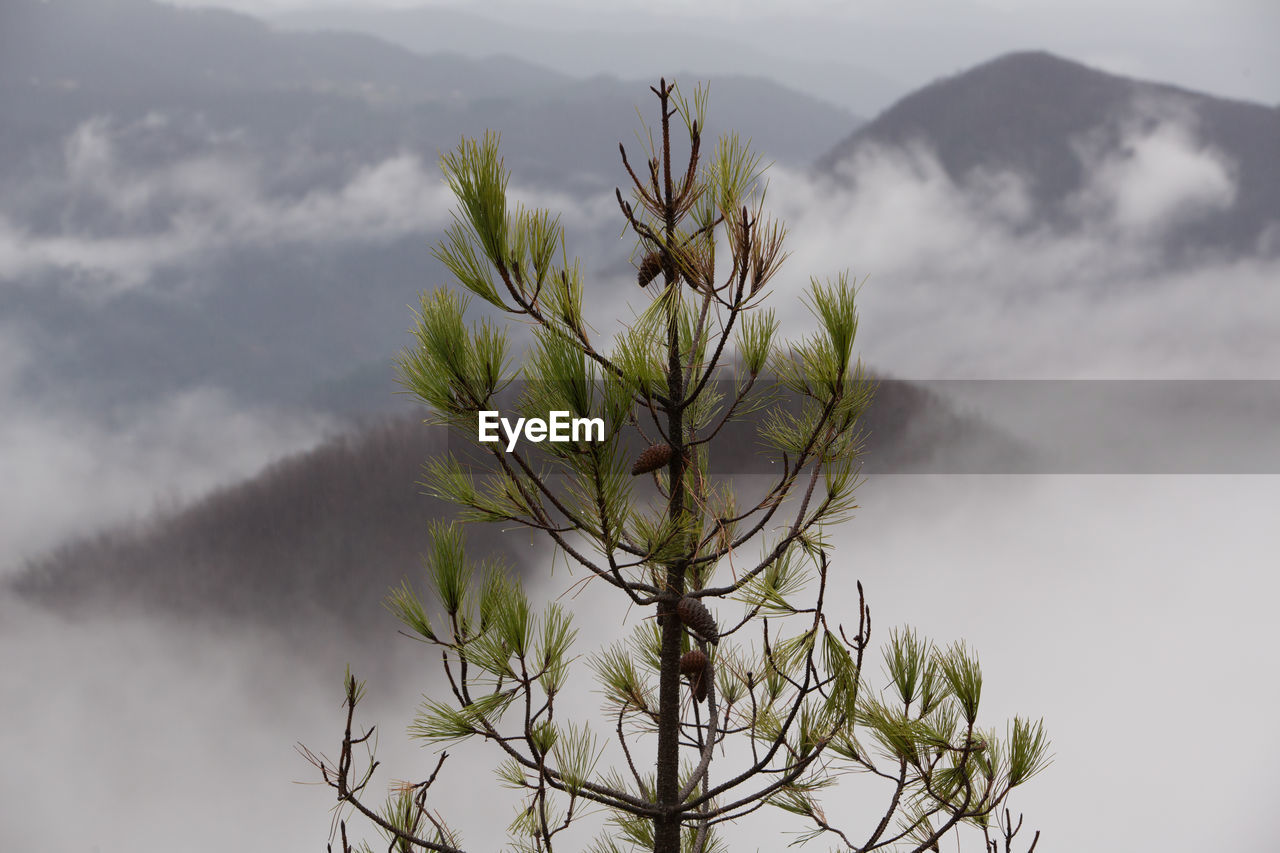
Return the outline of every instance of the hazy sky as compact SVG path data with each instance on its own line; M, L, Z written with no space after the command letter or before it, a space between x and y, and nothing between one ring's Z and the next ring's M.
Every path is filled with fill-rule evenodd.
M895 79L906 91L1009 50L1048 49L1108 70L1166 81L1214 93L1272 103L1280 102L1280 51L1274 50L1274 35L1280 31L1280 4L1267 0L1005 0L865 0L855 3L812 0L784 4L759 0L711 0L695 4L670 0L606 0L602 2L485 2L429 4L390 0L380 6L443 5L546 28L643 27L663 15L678 16L710 33L766 46L774 53L810 58L845 60ZM329 0L180 0L181 5L221 5L265 16L284 11L340 5Z

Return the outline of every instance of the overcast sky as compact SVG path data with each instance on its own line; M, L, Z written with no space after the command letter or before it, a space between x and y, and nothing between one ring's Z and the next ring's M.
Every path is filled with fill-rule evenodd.
M865 0L855 3L808 0L783 4L761 0L709 0L695 4L670 0L614 0L566 2L493 2L429 3L391 0L348 5L405 7L440 4L502 19L561 30L602 26L641 27L663 15L680 16L716 35L765 45L778 54L850 61L896 80L905 91L1010 50L1047 49L1114 72L1161 80L1212 93L1271 103L1280 102L1280 52L1274 49L1274 37L1280 30L1280 4L1269 0L1042 0ZM178 0L180 5L229 7L259 15L344 4L325 0Z

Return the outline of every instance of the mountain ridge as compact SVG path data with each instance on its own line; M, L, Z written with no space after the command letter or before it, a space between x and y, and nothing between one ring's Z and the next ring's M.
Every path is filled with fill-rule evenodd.
M595 75L605 69L620 78L655 77L692 64L697 75L749 74L748 69L768 69L768 76L784 85L863 116L900 94L903 87L882 75L842 58L808 57L802 59L729 38L709 28L657 28L651 23L621 31L588 25L579 29L515 23L463 8L432 5L385 9L338 5L333 7L281 13L270 20L287 30L363 32L373 34L423 54L447 45L474 56L497 52L519 57L576 77Z
M368 34L280 32L257 18L221 8L181 8L147 0L60 0L51 4L34 0L13 0L5 28L23 38L7 38L1 67L53 88L88 87L101 92L143 93L200 90L296 90L415 102L459 97L484 97L504 93L524 94L544 90L569 80L563 74L511 57L467 58L460 54L425 56Z
M426 460L459 449L443 428L424 426L418 413L378 419L309 450L279 460L256 475L149 518L69 543L29 562L8 584L22 599L71 615L84 609L135 612L150 616L179 615L213 624L253 623L295 639L312 631L344 631L375 644L391 632L393 622L381 605L388 589L406 579L421 581L420 553L425 549L429 522L456 517L456 506L423 493L418 474ZM1024 446L970 415L960 413L934 392L909 381L881 378L872 405L862 418L867 468L870 473L906 473L935 470L940 458L962 471L967 459L986 473L999 458L999 470L1015 471L1028 460ZM530 569L546 559L541 539L519 527L496 536L491 525L466 525L477 557L497 557L531 581ZM757 470L756 424L742 420L724 432L713 471Z

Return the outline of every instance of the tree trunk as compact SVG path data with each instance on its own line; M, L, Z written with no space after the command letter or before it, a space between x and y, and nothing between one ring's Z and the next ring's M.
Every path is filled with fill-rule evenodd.
M666 594L657 606L662 628L659 692L659 718L656 793L659 808L670 812L656 818L654 824L654 853L680 853L681 818L674 812L679 803L680 659L683 627L676 613L676 603L683 594L687 562L682 558L666 567ZM680 355L679 320L679 299L673 299L669 310L667 336L668 352L668 439L673 451L669 464L669 492L668 517L676 524L685 512L683 483L685 463L685 441L683 419L684 378ZM659 97L662 114L662 150L665 210L664 235L668 248L674 244L676 219L671 168L669 89L664 78L660 83ZM679 287L678 276L668 256L663 266L665 287Z
M662 627L662 643L660 661L658 753L657 758L657 801L660 808L674 809L678 804L679 790L680 659L683 627L676 613L676 603L684 591L686 563L682 560L667 566L666 575L667 596L657 605ZM669 323L669 388L671 407L668 413L668 435L673 451L669 466L670 494L668 512L674 522L685 512L683 488L684 466L683 410L680 404L684 393L682 372L679 355L678 321L674 308ZM655 819L655 853L680 853L680 821L677 815L669 815Z

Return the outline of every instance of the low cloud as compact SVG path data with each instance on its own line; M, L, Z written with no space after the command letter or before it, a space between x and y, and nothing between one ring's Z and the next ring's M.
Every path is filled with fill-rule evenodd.
M1080 156L1090 168L1088 183L1072 203L1083 217L1126 234L1154 234L1157 238L1170 227L1230 208L1238 191L1232 163L1220 152L1197 143L1192 119L1166 120L1147 130L1132 126L1126 129L1118 147L1099 150L1088 140L1081 142Z
M86 614L72 621L28 608L0 594L0 664L7 676L0 692L10 724L0 734L0 744L12 758L0 781L0 794L7 804L0 839L11 850L80 850L102 853L173 850L175 845L194 853L231 849L296 851L325 849L334 798L294 747L299 741L332 757L342 734L341 677L349 661L357 674L369 670L351 649L314 647L306 660L248 628L223 632L176 621L122 620L114 616ZM409 745L401 730L415 701L410 688L373 683L362 720L387 724L380 752L402 766L424 759L423 751ZM84 779L90 789L68 810L66 787ZM396 710L379 712L385 702Z
M201 127L199 150L166 159L147 156L150 150L173 145L172 137L193 132L160 113L129 124L101 117L83 123L65 138L56 173L38 176L16 187L7 203L0 200L0 280L16 283L56 274L58 285L96 301L148 286L159 271L184 264L193 268L218 255L253 249L304 251L385 244L415 234L434 236L450 223L458 204L435 163L405 151L360 164L334 164L304 149L266 155L254 149L242 133ZM561 213L561 224L570 229L595 230L619 209L612 195L583 200L560 192L512 184L509 201Z
M856 180L856 192L833 187L826 181L779 170L771 173L770 202L790 227L792 256L774 290L795 294L809 275L832 276L846 268L862 282L860 349L868 363L908 378L1277 378L1280 348L1280 256L1263 243L1254 254L1228 258L1210 253L1171 264L1168 238L1176 226L1230 207L1236 190L1234 166L1221 153L1198 144L1193 126L1170 119L1126 133L1119 147L1078 146L1089 180L1064 206L1083 215L1075 225L1047 224L1034 218L1026 176L1011 172L974 174L953 181L928 147L864 148L840 167ZM775 303L792 334L813 322L793 298Z
M983 718L996 727L1013 714L1044 716L1056 756L1053 765L1014 797L1011 807L1062 849L1082 849L1104 836L1117 849L1262 849L1278 828L1268 800L1268 761L1280 743L1265 727L1245 749L1224 749L1186 729L1189 720L1261 720L1280 698L1275 680L1257 677L1257 661L1238 650L1271 645L1276 536L1269 512L1276 477L878 477L861 488L859 517L831 532L840 568L827 592L833 623L849 620L860 579L876 617L868 684L884 684L877 657L891 627L910 623L942 645L964 639L983 660ZM3 837L18 849L163 850L212 808L226 817L183 847L198 852L235 848L322 849L333 800L292 746L298 740L333 757L342 725L338 677L355 649L316 647L303 661L244 628L230 634L172 622L88 617L70 622L0 598L0 662L8 675L0 692L12 724L0 736L10 764L0 790L13 809ZM438 696L437 665L410 641L390 636L378 655L407 651L397 679L374 679L360 720L378 726L379 756L387 761L369 791L375 802L392 779L423 779L438 755L403 736L422 690ZM462 831L470 849L497 849L505 822L513 814L488 772L499 756L487 745L472 754L453 750L430 802ZM582 653L645 615L595 588L562 604L580 614ZM861 817L889 797L873 778L854 776L824 794L824 805L847 828L874 825ZM588 720L604 735L611 729L598 715L589 671L571 673L570 718ZM799 824L762 812L727 830L736 848ZM53 792L69 778L109 778L69 814ZM1127 808L1084 826L1064 803L1102 804L1123 800ZM1212 762L1222 777L1212 789L1185 783L1186 764ZM538 601L559 597L576 579L558 574L534 587ZM351 822L358 834L373 837L366 821ZM357 675L369 672L368 661L352 660Z
M825 179L775 168L770 174L769 207L789 224L791 259L774 285L786 330L811 323L795 297L811 274L829 277L846 268L863 283L861 349L869 364L909 378L1271 378L1280 359L1279 240L1264 234L1255 253L1229 258L1207 252L1170 264L1169 239L1173 229L1231 208L1237 191L1235 164L1199 140L1194 116L1139 105L1111 144L1096 136L1073 140L1087 177L1080 190L1063 204L1064 220L1051 225L1038 219L1027 175L1004 171L975 172L953 180L928 147L864 148L840 167L856 180L856 192L842 190ZM310 189L280 190L275 174L233 134L223 134L214 149L150 167L130 166L128 150L146 130L97 119L78 128L66 142L63 172L48 193L68 201L62 231L34 227L0 208L0 276L14 280L60 269L66 283L96 297L145 286L161 267L199 263L211 253L253 248L369 244L442 228L456 204L436 170L406 152L344 170L340 181L293 183ZM582 198L512 186L511 198L561 214L571 251L585 251L592 280L629 294L625 247L612 238L621 224L612 195ZM306 153L293 151L285 160L304 171Z
M303 413L287 413L240 405L227 393L211 388L195 388L134 407L95 414L75 411L9 393L0 385L6 414L0 426L0 576L20 569L22 562L67 538L147 516L157 509L172 508L215 487L249 477L275 458L312 447L334 428L327 418Z
M208 150L156 163L132 163L139 158L131 149L158 144L156 138L172 131L166 118L154 115L128 126L101 117L84 123L66 138L60 172L34 180L19 193L26 207L54 210L44 227L30 225L24 211L0 208L0 278L15 281L55 272L88 296L100 298L144 286L160 268L205 260L209 254L264 247L382 244L416 232L436 231L446 223L454 201L436 168L405 152L346 169L340 178L298 193L276 187L273 172L291 167L258 155L234 133L214 135Z
M1261 720L1280 697L1274 680L1256 678L1257 659L1239 650L1271 647L1275 634L1269 604L1279 590L1270 564L1279 540L1267 516L1278 477L875 477L859 491L863 510L834 537L843 570L830 593L832 602L851 601L854 577L864 582L882 644L890 626L911 623L941 644L964 638L981 657L984 677L983 714L993 721L1016 714L1044 717L1056 756L1053 766L1014 795L1011 805L1057 849L1086 849L1105 837L1107 849L1262 849L1280 826L1265 801L1271 774L1280 738L1262 731L1247 750L1226 748L1187 729L1186 721ZM1219 783L1188 785L1184 769L1208 763L1218 769ZM1101 822L1079 822L1079 808L1124 801L1123 816L1100 807Z

